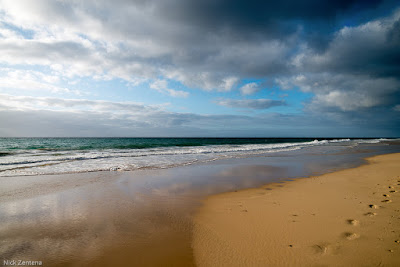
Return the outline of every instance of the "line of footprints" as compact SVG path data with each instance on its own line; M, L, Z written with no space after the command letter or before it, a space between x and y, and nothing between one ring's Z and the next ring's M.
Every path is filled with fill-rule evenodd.
M359 235L354 233L346 233L346 238L350 240L351 240L355 239L359 237ZM384 197L386 198L381 201L383 203L389 203L393 201L390 198L390 194L383 194L383 198ZM389 187L388 185L389 193L396 193L399 191L395 190L394 186L390 185ZM356 220L348 220L348 224L349 223L353 225L357 225L360 223ZM368 206L372 209L379 209L379 206L377 205L371 204ZM368 212L364 215L369 216L374 216L378 214L374 212L373 212ZM398 244L400 244L400 240L395 240L394 242ZM399 182L396 184L400 186L400 180L396 181ZM389 251L390 252L394 252L391 248Z
M397 191L396 191L394 186L393 187L392 185L388 186L389 192L382 195L384 198L381 202L385 204L388 203L393 202L391 201L389 193L392 194L399 192ZM320 244L314 246L314 247L318 253L326 254L331 246L329 243L322 243ZM344 238L348 240L354 240L359 238L361 236L357 233L351 232L345 232L343 235ZM354 226L357 226L361 223L357 220L353 219L348 219L347 223ZM363 215L373 217L371 216L375 216L378 214L375 212L368 212ZM380 206L374 204L370 204L368 208L375 209L379 209ZM400 186L400 177L399 175L397 182L397 186ZM395 243L400 244L400 240L396 239L398 240L394 240ZM390 249L389 252L394 252L394 250ZM400 212L400 210L395 210L396 212ZM289 245L289 247L293 247L293 245ZM294 216L298 216L296 215L291 215ZM311 214L314 215L316 214ZM295 222L297 221L292 221Z

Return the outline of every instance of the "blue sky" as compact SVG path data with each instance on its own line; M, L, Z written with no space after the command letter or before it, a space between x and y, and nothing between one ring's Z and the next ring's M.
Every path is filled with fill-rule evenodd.
M0 3L0 136L267 136L323 136L340 137L353 136L368 137L383 136L400 137L400 10L396 1L339 1L324 3L312 0L302 1L191 1L175 0L157 1L95 1L5 0Z

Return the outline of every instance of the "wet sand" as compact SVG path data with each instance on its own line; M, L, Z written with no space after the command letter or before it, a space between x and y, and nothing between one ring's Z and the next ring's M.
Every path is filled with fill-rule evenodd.
M0 190L10 193L1 192L0 201L0 258L2 266L4 260L27 260L42 261L44 266L127 266L162 266L166 263L175 266L193 266L193 256L190 244L191 234L191 217L195 199L186 198L187 201L183 202L184 195L168 198L169 194L173 195L174 188L166 188L146 187L142 180L147 177L145 173L135 176L130 173L110 173L96 173L69 175L3 178L4 186L8 180L17 178L18 182L9 183Z
M195 223L193 235L193 242L195 261L198 266L400 266L400 154L390 154L369 158L367 165L314 177L299 179L281 184L270 184L260 188L220 194L207 198L195 217Z

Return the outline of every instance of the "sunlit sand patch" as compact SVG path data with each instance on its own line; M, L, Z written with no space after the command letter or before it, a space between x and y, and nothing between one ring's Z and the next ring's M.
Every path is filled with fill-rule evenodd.
M390 155L372 158L371 164L322 176L287 183L283 189L274 187L270 195L262 196L258 199L251 198L259 189L240 191L235 194L229 193L213 196L199 215L204 232L198 227L195 232L200 234L195 237L194 250L199 266L249 266L400 266L400 258L395 258L400 242L396 231L400 226L398 215L400 211L397 206L396 195L389 196L394 187L388 188L392 181L387 174L400 171L399 164L400 154ZM214 212L213 209L224 203L234 202L240 200L253 212L246 214L229 215ZM209 253L214 253L214 257L208 257ZM263 190L271 187L266 185ZM393 204L389 204L393 200Z

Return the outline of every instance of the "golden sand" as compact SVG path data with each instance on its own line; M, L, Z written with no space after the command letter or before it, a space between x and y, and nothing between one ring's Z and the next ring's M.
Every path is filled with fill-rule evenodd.
M200 266L400 266L400 153L367 158L369 164L320 176L289 181L282 184L272 184L259 188L221 194L209 197L196 215L193 237L193 245L196 264Z

